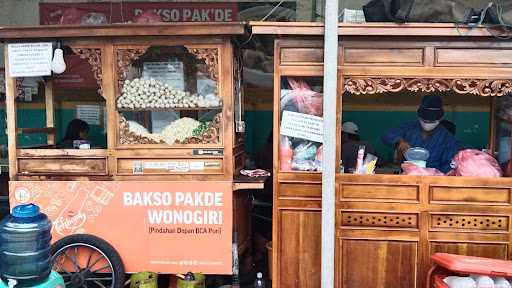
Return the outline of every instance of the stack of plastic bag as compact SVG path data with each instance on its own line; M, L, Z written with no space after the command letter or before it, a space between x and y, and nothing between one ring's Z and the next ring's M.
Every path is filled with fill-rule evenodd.
M502 170L496 159L488 153L477 150L471 149L467 149L461 151L454 156L452 163L454 170L449 174L456 176L481 177L502 177Z
M402 163L401 167L403 171L403 175L424 176L445 176L442 172L437 169L433 168L424 168L411 163Z
M293 100L298 111L298 112L306 114L318 116L322 116L323 112L323 94L312 90L309 86L305 81L300 79L288 78L288 82L290 86L291 90L289 95Z

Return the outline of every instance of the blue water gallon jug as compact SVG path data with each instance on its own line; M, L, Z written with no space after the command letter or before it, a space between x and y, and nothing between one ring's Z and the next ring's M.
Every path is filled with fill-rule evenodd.
M39 207L33 204L25 204L14 207L10 215L5 217L0 223L0 276L3 280L12 279L17 280L18 284L34 285L47 280L52 268L50 251L51 239L51 222L45 214L41 213Z

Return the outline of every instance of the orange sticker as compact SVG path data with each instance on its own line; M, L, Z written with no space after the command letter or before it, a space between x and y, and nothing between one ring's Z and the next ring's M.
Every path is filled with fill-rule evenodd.
M120 255L127 272L153 271L159 273L184 273L191 271L209 274L231 274L232 270L232 183L225 181L191 182L173 182L157 181L151 182L129 181L10 181L10 199L11 207L24 203L36 203L53 222L53 242L72 234L91 234L99 237L110 243Z

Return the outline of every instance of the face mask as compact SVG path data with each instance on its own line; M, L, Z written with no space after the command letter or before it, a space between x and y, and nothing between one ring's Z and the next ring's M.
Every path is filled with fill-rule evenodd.
M435 129L440 123L440 121L439 120L432 122L424 122L424 121L420 119L419 121L421 126L425 132L426 131L429 132Z

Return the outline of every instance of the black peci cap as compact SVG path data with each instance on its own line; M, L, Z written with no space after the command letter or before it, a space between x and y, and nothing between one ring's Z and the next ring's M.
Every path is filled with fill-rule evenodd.
M419 117L424 120L431 121L439 120L443 117L444 113L442 100L440 96L436 95L428 95L423 97L422 101L417 111Z

